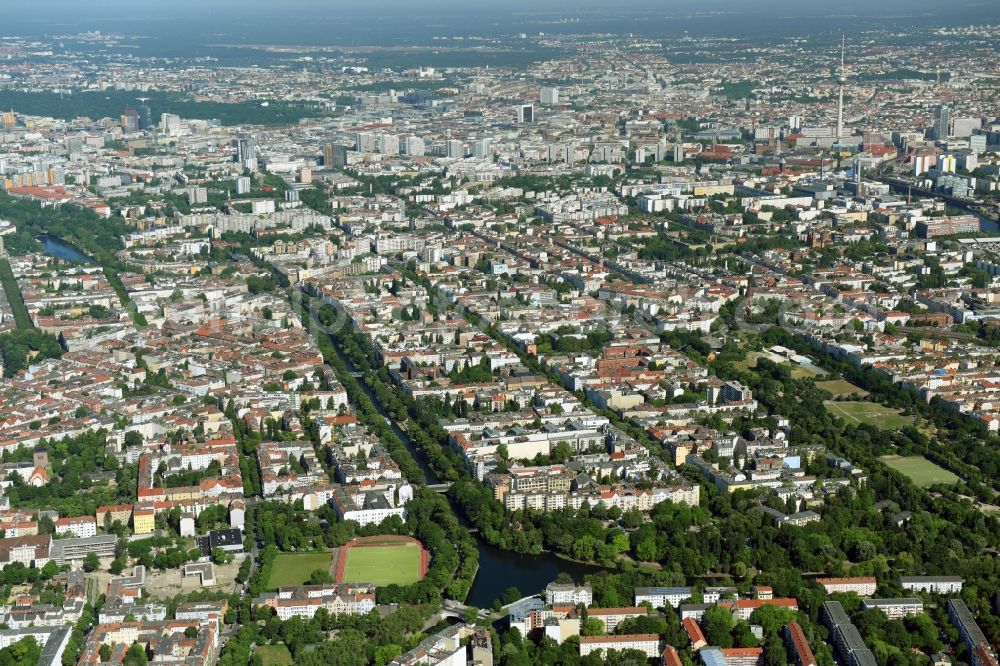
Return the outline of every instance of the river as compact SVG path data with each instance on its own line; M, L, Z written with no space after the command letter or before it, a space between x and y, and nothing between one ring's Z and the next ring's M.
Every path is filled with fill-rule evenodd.
M81 251L73 245L58 237L47 235L43 235L37 239L42 245L44 253L48 255L63 260L93 264L97 263L94 259Z
M488 609L494 600L499 598L507 588L514 586L524 595L535 594L543 591L545 586L556 578L559 573L566 573L577 581L582 581L584 575L604 571L601 567L569 561L550 553L542 553L538 555L522 555L508 551L503 551L487 544L474 533L479 551L479 570L465 604Z
M980 230L985 233L992 234L1000 233L1000 222L984 215L970 208L966 205L960 202L946 199L948 207L956 208L973 215L980 220ZM893 191L899 194L909 194L908 188L885 180L879 181L888 184ZM921 189L919 196L926 197L945 198L942 193L929 192Z
M499 549L486 543L477 532L473 532L479 551L479 569L465 603L472 606L487 608L511 586L517 587L524 596L540 592L561 573L565 573L579 581L587 574L604 570L599 567L566 560L551 553L542 553L538 555L523 555ZM426 464L406 433L390 418L390 423L394 431L419 465L428 484L438 484L442 481ZM360 384L375 406L381 411L381 406L374 394L362 380ZM467 526L471 527L461 510L452 503L452 507L459 520Z
M481 539L478 533L472 532L479 550L479 569L465 603L472 606L487 608L510 587L517 587L523 595L539 593L562 572L570 575L574 580L581 581L584 575L605 570L600 567L571 561L546 552L536 555L523 555L493 547ZM441 483L441 479L428 467L406 433L391 419L386 420L420 467L426 483L433 485ZM388 416L374 393L360 377L359 385L383 416ZM349 370L356 372L351 362L334 342L334 348ZM461 510L453 505L453 510L462 523L471 527Z

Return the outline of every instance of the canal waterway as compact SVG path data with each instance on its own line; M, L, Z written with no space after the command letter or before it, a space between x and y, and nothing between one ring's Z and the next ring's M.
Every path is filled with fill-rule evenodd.
M567 560L549 552L544 552L537 555L523 555L493 547L482 540L477 532L473 532L479 551L479 569L465 603L486 609L510 587L516 587L524 595L538 593L561 573L567 574L579 582L584 575L603 571L601 567ZM360 386L389 424L420 467L426 483L431 485L440 484L441 480L426 464L405 431L389 418L375 394L365 383L363 378L358 378ZM337 353L351 372L357 372L348 357L334 344ZM466 526L471 527L461 510L453 505L456 515Z
M64 260L95 264L96 262L93 258L79 250L77 247L58 237L48 235L44 235L36 239L41 243L44 253L53 257Z

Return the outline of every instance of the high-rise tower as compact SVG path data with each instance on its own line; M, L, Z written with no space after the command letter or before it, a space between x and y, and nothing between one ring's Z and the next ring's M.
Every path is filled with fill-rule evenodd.
M255 138L253 135L246 136L241 134L235 141L235 161L243 167L252 171L256 171L258 166L257 155L257 146Z
M947 140L950 135L950 111L947 106L941 105L936 108L934 112L934 119L932 129L932 138L941 141Z
M844 87L847 81L845 66L845 49L846 43L845 38L842 34L842 45L840 63L836 78L838 85L838 106L836 132L836 144L839 151L843 133L843 105Z
M151 98L145 97L139 97L138 100L141 103L137 110L138 114L138 129L143 130L147 130L152 128L152 116L150 107L145 103Z

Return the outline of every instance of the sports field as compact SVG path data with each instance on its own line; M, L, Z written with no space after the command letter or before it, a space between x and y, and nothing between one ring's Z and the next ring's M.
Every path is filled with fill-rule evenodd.
M274 590L281 586L300 585L306 582L314 570L330 571L332 552L312 552L310 553L279 553L274 562L268 581L269 589Z
M825 406L833 414L851 423L859 424L866 423L881 429L895 430L910 425L914 425L914 418L910 416L904 416L900 414L900 410L883 406L875 403L863 401L859 402L849 401L825 401Z
M337 549L334 570L334 580L339 583L368 582L380 587L392 584L406 585L422 580L426 573L429 560L429 555L420 542L410 537L394 535L357 538Z
M860 397L868 396L868 392L845 380L841 379L835 380L817 381L815 386L830 392L834 398L844 397L856 394Z
M254 648L254 653L260 656L264 666L291 666L294 662L291 654L287 647L283 644L275 645L259 645Z
M354 547L348 550L346 566L344 574L344 582L370 582L380 586L392 584L407 585L420 580L421 549L415 544L397 545Z
M925 487L937 484L954 484L960 480L956 475L921 456L890 456L882 456L880 460L893 469L908 477L918 486Z

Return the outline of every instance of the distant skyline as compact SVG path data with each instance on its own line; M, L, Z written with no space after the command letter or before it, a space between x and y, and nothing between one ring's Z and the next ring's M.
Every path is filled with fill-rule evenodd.
M503 2L464 2L460 0L368 0L364 2L331 0L294 0L278 3L260 0L174 0L168 4L153 2L143 3L120 0L96 0L87 4L71 0L49 0L43 3L4 3L0 34L13 34L26 30L54 30L76 24L94 27L97 22L107 22L107 29L134 21L157 19L230 19L231 23L200 24L192 27L198 32L227 31L235 24L253 24L254 18L277 17L288 19L283 28L293 28L296 20L304 16L383 17L390 20L413 16L443 15L474 30L479 20L501 20L505 17L515 21L529 14L557 13L612 16L654 11L666 16L689 13L704 14L715 12L741 16L767 14L782 18L826 16L832 18L851 16L876 18L895 16L937 18L944 21L978 20L987 22L1000 16L1000 3L978 0L961 0L945 3L935 0L821 0L813 2L792 0L622 0L611 5L605 0L507 0Z
M137 3L130 0L98 0L88 3L81 3L75 0L49 0L44 3L29 4L21 3L3 7L6 16L62 17L75 18L113 14L138 15L171 15L191 10L202 12L215 10L283 13L301 11L332 13L368 13L383 9L396 10L411 10L416 13L438 10L459 10L492 13L529 10L534 11L570 11L578 9L611 9L657 8L667 12L679 9L699 11L729 10L745 13L779 8L805 14L858 12L870 15L899 11L948 13L958 8L976 8L987 13L990 8L997 9L995 3L982 0L963 0L945 3L935 0L820 0L804 3L799 0L622 0L611 6L604 0L507 0L503 2L450 0L290 0L279 3L267 0L174 0L168 4L156 3Z
M627 0L611 4L604 0L511 0L504 2L461 2L457 0L377 0L342 2L334 0L294 0L278 3L255 0L176 0L166 4L99 0L88 4L65 0L5 7L0 35L41 38L96 30L139 37L126 47L131 55L167 58L209 57L235 65L251 59L264 64L268 56L255 46L341 47L345 52L359 46L437 47L441 38L472 36L501 39L517 34L633 34L650 39L672 39L683 35L725 37L779 43L790 37L808 37L820 43L876 29L904 32L937 27L1000 23L1000 3L977 0L958 0L947 4L934 0L855 0L807 2L788 0ZM509 43L510 53L524 53L514 61L554 55L553 51L530 41ZM494 65L513 61L509 58L482 62ZM476 48L473 42L463 42L466 51Z

